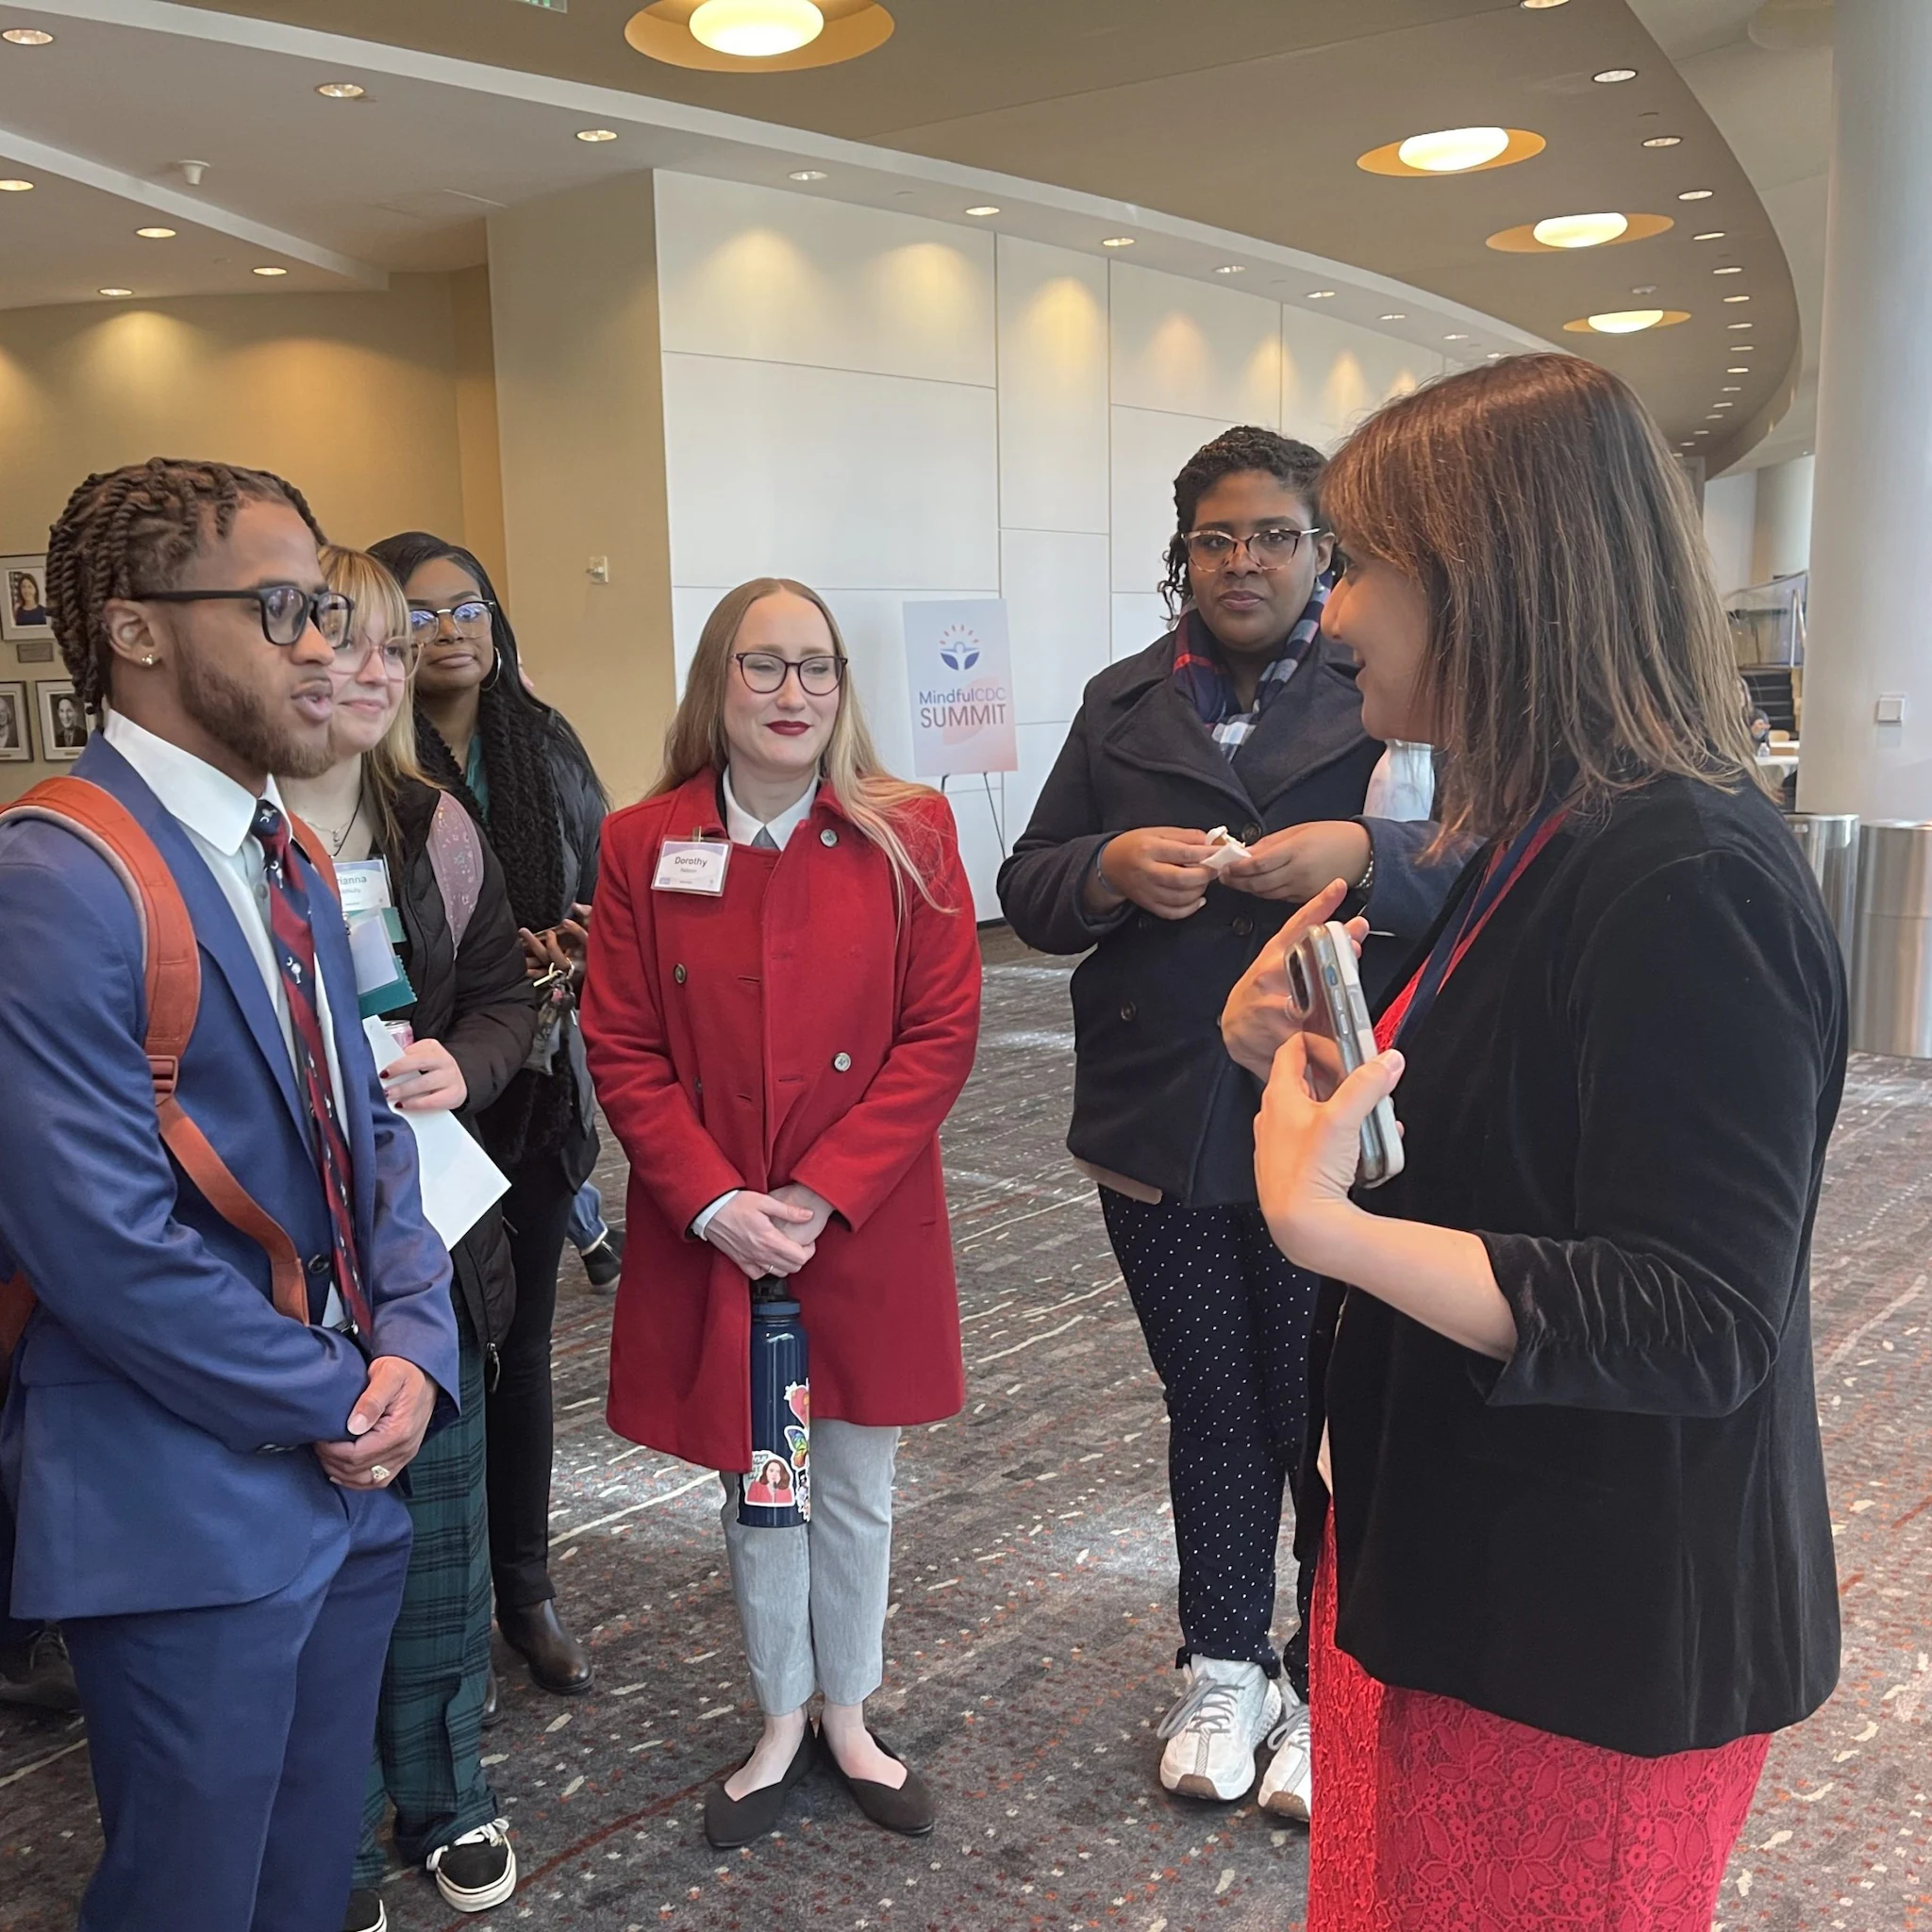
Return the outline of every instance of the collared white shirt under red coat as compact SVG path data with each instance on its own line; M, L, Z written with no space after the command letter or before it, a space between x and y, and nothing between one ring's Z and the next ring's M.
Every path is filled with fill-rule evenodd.
M613 1324L608 1420L618 1433L706 1467L741 1471L749 1465L749 1291L742 1271L688 1230L703 1208L732 1189L808 1185L836 1210L808 1266L793 1280L810 1343L813 1407L818 1416L876 1426L919 1424L957 1413L964 1399L956 1287L937 1133L970 1073L979 1026L980 964L973 904L948 805L932 793L906 810L905 834L943 911L910 889L898 897L888 861L824 788L780 853L734 845L722 897L652 889L663 840L727 836L714 772L608 819L581 1019L600 1101L630 1160L625 1267Z

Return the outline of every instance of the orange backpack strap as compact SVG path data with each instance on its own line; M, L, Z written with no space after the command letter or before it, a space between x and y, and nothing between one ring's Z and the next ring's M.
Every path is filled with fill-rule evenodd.
M0 814L0 821L25 817L52 822L80 839L111 867L126 890L141 927L147 1025L144 1043L161 1139L182 1170L221 1217L261 1246L270 1257L273 1301L279 1311L306 1324L308 1319L308 1294L299 1256L285 1230L244 1190L175 1097L180 1064L198 1015L201 977L198 946L186 901L163 857L131 812L103 788L75 775L59 775L40 783ZM11 1352L34 1302L23 1275L0 1285L0 1357Z

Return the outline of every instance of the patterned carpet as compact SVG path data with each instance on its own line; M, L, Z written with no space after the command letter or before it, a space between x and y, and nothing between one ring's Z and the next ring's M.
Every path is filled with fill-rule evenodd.
M967 1339L970 1399L960 1418L909 1437L903 1451L887 1686L874 1707L883 1734L932 1778L944 1810L934 1838L912 1844L873 1830L822 1777L799 1793L780 1835L730 1857L708 1850L697 1823L703 1789L741 1757L756 1729L723 1562L714 1480L613 1437L601 1421L608 1307L569 1259L558 1324L555 1562L565 1611L594 1647L599 1684L588 1699L551 1700L505 1666L505 1720L487 1744L526 1875L515 1902L491 1917L559 1932L785 1932L809 1926L974 1932L1121 1925L1136 1932L1291 1932L1301 1925L1307 1840L1243 1805L1222 1810L1167 1797L1156 1784L1154 1726L1173 1691L1172 1567L1161 1404L1089 1191L1062 1155L1071 1047L1063 970L990 936L987 1021L977 1070L945 1137ZM1831 1173L1816 1272L1821 1401L1839 1529L1847 1641L1843 1686L1824 1713L1778 1741L1717 1918L1724 1932L1932 1932L1932 1065L1858 1063ZM97 1845L79 1728L0 1716L0 1927L68 1927ZM384 1888L392 1924L408 1932L461 1925L421 1875L396 1871Z

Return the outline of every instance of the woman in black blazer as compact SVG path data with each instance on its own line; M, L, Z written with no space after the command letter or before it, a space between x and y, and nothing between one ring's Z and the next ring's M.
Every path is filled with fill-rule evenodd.
M1367 727L1444 748L1444 824L1487 837L1418 971L1382 1014L1383 1054L1324 1101L1311 1091L1302 1042L1247 985L1228 1004L1224 1035L1240 1060L1273 1070L1257 1135L1260 1204L1284 1253L1337 1284L1317 1327L1318 1468L1304 1505L1330 1496L1313 1637L1314 1758L1323 1798L1311 1856L1310 1932L1615 1923L1624 1932L1702 1932L1774 1731L1817 1708L1837 1677L1839 1618L1810 1354L1809 1241L1846 1059L1842 960L1812 879L1756 776L1732 658L1690 495L1654 424L1622 381L1584 360L1538 355L1456 375L1380 411L1335 458L1324 497L1350 561L1326 627L1357 656ZM1407 1169L1375 1192L1352 1196L1359 1122L1398 1082Z

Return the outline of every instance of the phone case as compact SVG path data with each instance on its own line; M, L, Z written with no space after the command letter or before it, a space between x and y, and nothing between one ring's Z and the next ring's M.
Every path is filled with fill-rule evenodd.
M1312 929L1290 954L1288 961L1289 996L1304 1029L1333 1041L1344 1078L1379 1052L1359 979L1354 947L1344 924L1332 922ZM1403 1145L1391 1101L1384 1098L1362 1124L1357 1185L1367 1188L1378 1187L1403 1171Z

